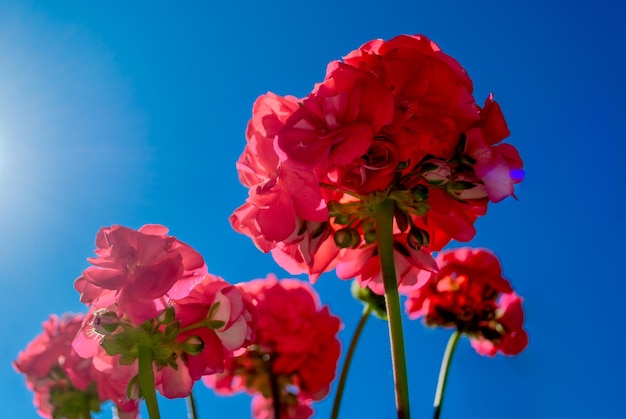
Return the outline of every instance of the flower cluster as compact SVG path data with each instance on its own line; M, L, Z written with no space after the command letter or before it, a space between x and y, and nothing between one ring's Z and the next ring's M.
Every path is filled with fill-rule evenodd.
M327 307L320 307L319 298L310 285L296 279L284 279L279 281L272 274L265 279L256 280L238 285L253 299L259 315L256 331L256 337L246 350L228 361L226 370L222 373L204 378L204 382L221 394L230 394L244 389L255 395L252 408L254 418L273 418L274 405L273 400L278 400L280 408L280 417L297 419L310 417L313 412L311 403L326 396L334 377L340 352L340 345L337 334L342 324L338 318L330 314Z
M426 325L455 328L445 355L435 403L435 417L439 417L449 364L460 333L467 334L478 354L518 354L528 345L521 300L504 277L497 256L485 249L442 250L451 240L468 241L475 237L474 221L486 213L489 202L498 202L514 194L515 185L523 179L523 163L515 147L501 142L510 135L501 110L491 94L480 107L473 98L473 83L463 68L427 37L402 35L388 41L373 40L328 66L325 78L304 99L267 93L256 100L246 134L247 144L237 163L239 179L249 190L248 200L229 217L235 230L248 236L291 274L307 273L312 283L323 273L335 269L339 279L354 279L353 296L367 304L355 333L357 340L371 312L389 322L398 418L410 416L399 292L407 294L406 310L410 318L423 318ZM87 315L52 317L44 324L44 331L20 353L13 367L26 375L27 384L35 393L35 403L42 417L85 419L106 400L113 400L124 419L137 417L139 399L144 399L150 416L159 417L156 391L168 398L188 397L198 379L222 395L245 391L253 395L251 414L258 419L306 419L314 415L313 404L328 395L339 357L341 321L322 305L311 284L294 279L279 280L273 275L234 286L209 272L202 255L158 225L146 225L137 230L117 225L98 231L94 258L73 285L88 308ZM356 340L349 347L333 410L336 415Z
M66 315L60 318L54 315L42 324L44 331L28 344L25 350L21 352L14 364L15 369L25 375L28 388L35 393L34 402L39 414L45 418L62 417L80 419L91 418L90 411L99 411L101 403L110 399L116 404L120 418L133 418L137 416L138 408L137 402L126 397L126 388L129 377L124 377L119 373L113 373L109 370L101 371L95 367L98 363L105 364L113 359L102 354L97 358L84 358L78 355L72 347L72 342L83 321L83 315Z
M376 256L374 212L380 201L393 200L395 205L394 247L397 262L403 267L397 282L406 288L418 288L431 272L437 271L429 252L440 250L452 239L467 241L474 237L474 221L486 212L488 201L497 202L514 193L514 184L522 179L522 162L514 146L499 143L510 134L499 106L490 95L481 109L472 96L472 82L463 68L427 37L403 35L388 41L377 40L369 42L328 67L325 79L306 97L302 99L268 93L256 101L247 131L247 145L237 164L241 182L250 189L248 200L230 217L234 229L249 236L262 251L271 252L276 261L291 273L308 273L313 281L322 273L337 267L338 276L346 279L354 277L363 285L382 293L379 268L362 263Z
M523 327L522 299L514 293L509 282L503 277L500 264L496 256L486 249L461 248L442 252L438 255L439 273L432 276L424 286L410 293L406 305L407 312L411 318L423 317L426 324L432 326L452 327L469 336L473 346L480 355L494 356L498 351L507 355L517 355L528 345L528 337Z
M239 290L218 277L208 273L203 259L199 253L175 238L166 235L167 230L164 226L150 225L141 228L137 231L119 226L100 229L96 241L98 258L89 259L95 266L86 269L74 284L81 293L81 299L92 306L73 344L77 352L84 357L96 356L103 348L111 356L118 355L114 368L136 365L140 345L149 346L156 367L155 380L156 389L167 398L175 398L189 396L193 383L205 375L223 371L225 359L229 353L246 345L251 338L254 319L254 309Z

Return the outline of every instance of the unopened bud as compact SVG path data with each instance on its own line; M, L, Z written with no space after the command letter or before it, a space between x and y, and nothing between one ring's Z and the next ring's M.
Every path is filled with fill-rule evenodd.
M204 347L204 344L201 338L197 336L191 336L185 340L181 345L184 351L191 355L196 355L200 354Z
M103 335L112 334L119 326L119 320L116 313L112 311L103 311L94 313L94 318L92 324L96 333Z
M174 318L175 314L175 310L173 306L167 306L163 311L157 318L157 322L161 324L168 324L172 322Z
M413 197L416 201L422 201L428 198L429 192L428 188L424 185L416 185L411 191L411 193Z
M381 319L387 320L387 316L385 299L384 295L380 295L376 294L368 287L362 288L358 282L359 281L353 280L351 287L351 292L353 297L367 305L371 307L374 314Z
M369 231L365 233L364 232L364 237L366 244L370 244L376 241L376 232L374 231Z
M415 250L419 250L423 247L428 246L430 241L429 233L422 229L416 227L412 227L409 232L407 238L407 242L408 246Z
M345 228L335 232L334 237L335 244L340 248L355 248L360 242L360 238L359 234L355 231L349 228Z
M451 174L451 170L449 166L445 161L436 159L431 159L423 163L420 167L420 172L422 176L426 182L432 185L440 185L444 184L449 181Z
M335 220L334 220L336 224L345 225L346 225L350 222L351 218L351 216L347 214L338 214L335 218Z

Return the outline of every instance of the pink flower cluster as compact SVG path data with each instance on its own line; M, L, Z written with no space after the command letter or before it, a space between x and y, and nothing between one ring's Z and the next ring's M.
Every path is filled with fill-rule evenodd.
M223 371L225 359L234 351L246 345L251 340L255 310L240 291L220 278L208 273L203 257L189 246L166 234L167 228L157 225L147 225L136 231L120 225L101 229L96 240L98 258L89 259L95 266L86 269L74 284L81 293L81 299L90 306L90 311L74 341L74 347L81 356L91 357L101 352L103 347L111 355L119 355L113 368L123 368L128 365L136 365L136 342L153 341L156 358L155 386L160 393L169 398L187 397L190 393L193 383L205 375Z
M406 305L407 312L411 318L424 318L425 323L430 326L454 327L469 336L473 347L481 355L493 356L498 352L508 355L517 355L528 345L528 337L523 327L522 299L512 290L509 282L503 277L500 264L496 256L486 249L461 248L442 252L436 257L440 271L431 277L425 285L410 293Z
M264 279L256 280L238 285L251 297L258 312L258 322L256 326L256 337L245 351L230 359L224 372L204 379L205 384L222 394L230 394L244 389L255 395L252 408L254 418L273 418L273 397L279 397L281 413L280 417L298 419L311 417L313 411L311 403L326 396L334 378L341 347L337 335L341 326L341 321L330 313L327 307L320 307L319 298L310 285L295 279L278 280L271 275Z
M101 403L110 399L116 404L121 418L133 418L138 415L138 403L127 398L125 394L126 386L130 377L125 377L118 372L97 369L94 365L110 363L112 359L101 353L98 358L84 358L78 355L72 347L72 342L83 321L83 315L66 315L60 318L53 315L43 323L44 331L28 344L25 350L20 353L14 364L14 368L25 375L28 388L34 392L34 402L39 414L44 418L61 417L88 417L88 411L99 411Z
M375 227L371 215L378 202L390 198L396 205L394 244L397 260L402 266L399 283L406 288L417 288L435 267L429 252L440 250L452 239L467 241L474 237L474 221L486 212L488 201L497 202L514 193L514 186L523 176L521 159L513 146L499 143L510 134L499 106L490 95L481 109L472 96L472 82L463 68L427 37L402 35L388 41L374 40L349 53L343 60L329 63L325 79L304 99L267 93L257 99L247 131L247 145L237 164L241 182L250 189L248 200L230 216L234 229L249 236L262 251L271 252L277 263L293 274L307 272L314 281L321 273L336 268L342 278L356 277L363 287L367 285L377 292L381 290L380 274L372 261L367 268L362 262L374 256Z
M101 400L113 399L121 412L136 413L139 391L136 379L140 373L137 362L140 345L149 347L154 368L154 387L167 398L185 397L190 394L193 384L203 376L224 371L225 360L233 357L233 352L249 345L253 337L256 309L240 289L209 273L201 255L187 245L168 235L165 226L147 225L137 231L121 226L102 228L96 238L96 257L88 259L94 266L87 268L74 284L83 301L90 307L88 315L59 319L54 316L44 325L45 333L31 342L15 363L15 367L26 375L29 387L36 392L36 402L41 413L50 417L65 417L68 413L63 409L75 408L76 403L70 403L68 398L75 394L78 400L94 400L80 410L81 418L91 410L98 410Z

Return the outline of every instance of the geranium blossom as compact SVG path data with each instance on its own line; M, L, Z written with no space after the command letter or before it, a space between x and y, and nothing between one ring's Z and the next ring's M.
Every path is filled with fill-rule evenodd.
M508 281L503 277L500 264L496 256L486 249L461 248L443 252L438 255L437 260L440 270L438 274L434 275L420 288L410 293L406 305L407 312L411 318L423 318L425 323L430 326L454 327L469 336L473 346L479 354L493 356L498 352L508 355L515 355L522 351L528 343L528 337L523 327L523 313L521 305L522 299L515 294Z
M266 400L257 400L253 406L253 412L256 418L268 417L267 403L271 404L273 387L279 392L281 411L290 412L286 417L306 417L312 413L309 404L326 396L335 373L340 351L340 346L337 334L341 326L339 319L330 314L327 307L320 307L318 296L308 284L291 278L278 281L271 274L267 279L248 282L238 285L252 297L258 312L256 336L245 352L238 354L229 360L223 373L204 378L204 382L221 394L229 394L244 389L254 394L260 393Z
M380 202L391 199L396 207L394 234L408 238L422 236L420 244L405 242L398 246L396 259L404 257L413 263L412 274L426 276L432 263L422 258L407 258L400 249L407 246L425 253L441 250L450 240L469 241L475 236L474 221L486 213L488 201L497 202L514 193L514 185L523 178L522 163L515 147L500 142L510 134L499 106L490 95L482 108L474 101L472 82L465 70L433 42L422 35L402 35L388 41L374 40L349 53L343 60L330 63L324 80L306 97L300 100L268 93L256 101L247 133L247 144L238 163L240 179L250 190L248 201L233 214L230 221L236 230L250 236L261 250L272 253L276 261L293 274L307 272L313 281L323 272L337 267L343 277L355 269L341 266L352 265L357 250L363 251L374 242L373 213ZM367 280L380 274L371 271L366 277L356 272L362 285L377 286L378 281Z
M186 244L167 234L167 228L159 225L145 225L137 231L121 226L103 227L98 233L96 239L96 257L87 259L95 266L87 268L75 283L75 288L81 293L81 301L97 308L109 306L115 302L119 316L125 315L136 324L140 324L149 319L156 317L164 308L170 298L178 298L184 296L194 284L201 280L207 270L202 256Z
M137 375L137 345L149 341L153 348L155 368L155 387L164 396L170 398L186 397L190 394L193 384L203 376L223 371L225 359L232 357L232 352L248 345L252 338L256 310L242 291L214 275L206 274L201 282L195 285L187 296L174 300L156 317L137 327L125 317L118 318L114 306L91 311L83 323L72 344L81 356L96 357L104 351L113 356L113 361L107 365L103 364L102 371L114 368L130 368Z
M174 301L175 321L179 322L180 331L175 338L186 352L175 355L177 367L167 366L158 372L156 378L157 389L165 396L170 398L185 397L189 395L194 382L203 376L223 372L225 359L232 357L232 352L247 346L253 337L253 326L256 319L256 310L249 299L237 288L215 276L207 274L201 283L195 286L187 297ZM190 349L190 345L195 345L197 350Z
M80 357L72 347L72 340L80 328L83 321L83 315L66 315L60 318L52 314L49 319L43 323L44 332L28 344L25 350L21 352L14 364L15 369L25 375L28 387L35 392L34 401L39 414L44 418L61 417L87 417L87 411L100 411L100 404L107 400L112 400L117 406L122 418L133 418L137 416L138 408L137 402L126 398L125 392L130 376L125 380L115 375L113 371L102 372L94 367L93 359ZM110 357L103 355L110 362Z

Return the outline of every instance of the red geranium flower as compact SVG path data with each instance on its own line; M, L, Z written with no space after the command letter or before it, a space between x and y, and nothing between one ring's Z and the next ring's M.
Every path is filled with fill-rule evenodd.
M439 253L437 260L440 272L434 275L420 288L411 292L406 303L407 312L411 318L424 318L425 323L430 326L454 327L469 336L473 346L480 355L494 356L498 351L508 355L518 354L527 346L528 337L523 328L523 313L521 305L522 299L514 293L508 281L503 277L500 264L496 256L486 249L461 248Z
M269 93L257 99L247 133L247 145L238 163L241 182L250 188L249 199L230 218L235 230L250 236L262 251L271 251L276 261L293 274L307 272L313 282L322 272L351 263L355 249L363 250L374 242L372 216L377 204L385 200L393 200L396 207L394 234L410 239L419 236L422 240L399 244L427 253L440 250L451 240L468 241L475 236L474 221L486 213L488 201L497 202L514 193L514 187L523 177L522 162L514 146L499 143L510 134L499 106L490 95L482 108L474 101L472 81L459 63L422 35L402 35L388 41L374 40L349 53L343 60L330 63L324 80L305 98L281 97ZM431 264L420 258L414 265L414 274ZM340 268L343 273L354 269ZM368 277L377 277L373 271Z
M271 400L273 386L280 392L281 411L290 412L286 417L302 418L312 413L309 404L326 396L335 374L340 351L340 345L337 334L341 326L340 320L329 313L328 307L320 307L319 298L310 285L295 279L278 280L271 274L267 279L252 281L238 285L251 297L258 312L255 338L245 351L236 355L226 362L224 373L203 378L206 384L222 394L229 394L244 389L253 394L259 393L266 399ZM267 409L258 407L267 405L259 401L253 407L253 414L258 418L267 417Z

